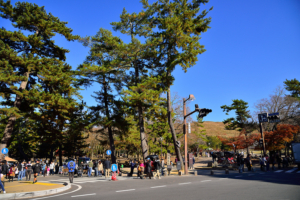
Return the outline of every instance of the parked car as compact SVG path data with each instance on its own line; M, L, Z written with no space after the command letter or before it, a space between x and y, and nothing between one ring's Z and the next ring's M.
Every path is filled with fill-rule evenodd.
M160 158L159 157L158 155L148 155L145 159L147 160L149 157L151 161L153 161Z

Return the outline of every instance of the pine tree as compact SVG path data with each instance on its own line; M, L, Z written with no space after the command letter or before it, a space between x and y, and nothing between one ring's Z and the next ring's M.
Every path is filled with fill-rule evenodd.
M291 80L287 80L284 82L285 86L285 88L286 90L291 92L291 96L296 98L296 99L300 100L300 83L297 79L293 79Z
M205 18L209 11L203 10L200 14L200 5L209 2L205 0L197 0L190 2L186 0L173 0L175 1L164 0L156 1L150 5L147 0L142 0L143 6L146 11L149 15L148 19L149 23L155 31L149 35L147 37L156 44L156 48L158 53L155 65L158 73L164 75L164 86L166 87L167 95L167 99L168 121L173 138L173 142L178 160L183 164L182 158L180 154L180 149L176 147L176 143L177 139L173 124L172 115L171 99L170 88L174 80L171 74L177 65L180 65L185 72L188 68L196 64L197 56L205 51L204 46L199 43L201 33L206 32L212 19L210 18Z
M19 29L19 31L9 31L4 28L0 29L0 64L1 68L0 79L1 86L0 91L0 95L6 99L6 105L9 101L14 103L8 108L0 108L1 112L9 116L9 118L0 145L0 149L9 146L16 119L22 116L20 109L21 103L26 94L36 83L37 76L44 65L57 61L66 59L65 54L69 51L56 45L52 39L55 34L58 33L64 36L69 41L73 41L79 37L72 35L72 29L66 27L66 22L61 21L50 13L49 14L45 11L44 7L40 7L35 4L18 2L13 8L10 1L5 2L0 0L0 15L2 18L9 19L14 27ZM22 32L22 31L26 31L26 35ZM15 85L21 85L18 87Z
M130 14L124 9L120 17L120 22L115 22L111 23L115 31L121 31L121 33L131 35L131 43L127 45L127 49L124 53L123 57L127 60L127 63L130 67L129 72L124 80L125 80L125 85L127 89L124 93L127 101L127 105L132 108L132 114L137 117L140 134L141 145L143 157L145 160L149 153L147 137L145 130L145 116L149 108L155 109L153 104L160 101L159 95L163 92L160 90L161 78L155 74L151 74L151 70L155 67L153 64L156 58L157 54L154 41L147 40L143 45L136 37L147 37L152 30L151 25L148 20L149 14L143 11L139 13L134 13Z
M233 117L227 119L222 122L225 124L225 128L229 130L237 130L244 134L245 136L246 141L248 141L248 138L251 133L255 130L256 130L256 126L254 122L249 120L251 117L248 110L248 103L242 100L235 99L231 105L229 106L225 105L221 106L221 107L227 116L229 112L235 110L236 116L235 118ZM246 145L247 149L247 156L249 153L249 148L247 148L251 145L250 143Z
M114 139L114 130L117 126L119 130L126 127L121 127L123 117L118 107L115 93L120 86L120 80L123 75L122 61L119 60L120 53L123 49L123 42L118 37L114 37L110 31L101 28L98 33L93 37L89 37L82 39L83 43L90 46L91 50L84 63L78 68L83 76L82 81L84 84L89 85L95 82L99 84L100 88L93 97L97 100L98 105L91 108L95 114L93 125L101 127L98 131L99 134L106 134L106 130L108 133L111 151L111 155L112 163L116 163L116 159Z

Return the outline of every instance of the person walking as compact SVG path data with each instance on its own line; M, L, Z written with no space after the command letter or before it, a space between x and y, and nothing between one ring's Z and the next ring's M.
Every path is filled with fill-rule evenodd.
M50 167L50 175L54 175L54 169L55 165L52 161L49 167Z
M26 165L26 169L27 167L26 172L26 181L30 181L31 177L32 169L32 165L30 161L29 160L27 164Z
M47 168L47 176L51 175L50 174L50 166L45 167Z
M165 169L164 164L164 159L162 157L161 162L161 175L164 176L164 167Z
M97 177L99 172L98 169L98 161L96 160L94 164L94 171L95 169L94 177Z
M45 176L46 164L47 163L43 163L41 164L42 166L42 176L46 177Z
M144 177L149 177L150 180L151 178L151 167L152 169L150 158L148 158L146 162L145 168L146 176Z
M25 178L26 176L27 166L27 162L26 164L25 159L22 164L23 164L23 169L24 167L22 178Z
M101 178L102 177L103 171L103 165L101 161L98 162L98 168L97 166L98 170L98 174Z
M38 175L41 171L42 166L41 165L39 160L37 160L35 165L33 167L34 178L33 183L36 183L37 181L37 177Z
M87 176L90 177L91 177L92 170L93 166L93 162L91 160L88 164L89 168L88 166L88 171Z
M69 177L70 183L73 183L74 174L76 166L76 162L75 164L74 160L70 160L67 165L69 173Z
M276 160L278 165L278 169L281 169L281 157L280 153L277 153L276 156Z
M16 168L15 168L14 164L10 167L9 172L9 183L11 179L12 181L13 183L13 179L15 176L15 172Z
M23 166L22 162L19 162L17 166L19 172L18 175L18 181L22 181L23 172L24 168L24 164Z
M3 185L4 181L4 177L6 176L2 173L2 167L1 165L0 172L0 187L5 195L6 192L4 187L4 183Z
M154 163L155 172L153 178L156 179L156 175L159 179L161 179L160 174L160 172L159 172L161 168L161 165L159 159L156 159Z
M135 160L131 162L131 172L130 173L132 177L133 175L134 170L136 163L136 161Z
M2 162L1 171L2 169L2 174L5 175L6 179L7 178L7 174L9 174L9 168L8 168L6 160L3 160Z
M105 173L105 178L109 177L110 172L111 168L110 170L111 166L111 162L107 159L109 158L107 156L106 159L104 163Z

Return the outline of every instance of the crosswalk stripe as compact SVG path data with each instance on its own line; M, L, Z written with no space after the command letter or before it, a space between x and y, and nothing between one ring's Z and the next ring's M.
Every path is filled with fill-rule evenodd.
M296 170L297 170L297 168L293 168L293 169L287 171L284 173L290 173Z
M276 172L276 173L284 171L282 170L278 170L274 172Z

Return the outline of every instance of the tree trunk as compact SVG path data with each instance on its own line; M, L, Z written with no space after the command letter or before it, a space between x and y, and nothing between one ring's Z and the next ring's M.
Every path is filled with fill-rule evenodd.
M111 154L111 159L113 164L117 163L116 162L115 148L113 134L111 127L108 127L109 137L110 142Z
M144 129L144 125L143 112L142 107L139 106L138 108L139 114L139 124L140 132L141 146L142 150L143 160L145 160L145 159L148 155L148 147L146 135Z
M63 145L59 144L59 166L63 166L62 161L62 146Z
M3 134L3 138L1 139L0 150L0 159L4 160L4 156L1 152L1 149L5 148L9 146L11 141L10 140L11 137L13 132L14 125L16 121L16 117L14 116L10 116L8 120L8 122L5 129ZM24 75L27 78L26 81L22 81L20 87L19 86L19 91L21 91L25 89L27 85L29 76L29 72L25 72ZM18 95L16 95L16 98L14 103L14 107L18 108L19 110L21 103L22 97L21 97Z
M174 127L172 119L172 112L171 99L171 95L170 86L169 86L167 94L167 108L168 122L171 132L176 155L177 157L177 161L178 159L181 163L182 168L184 166L183 163L182 157L180 152L180 148L176 145L177 139L177 138Z

